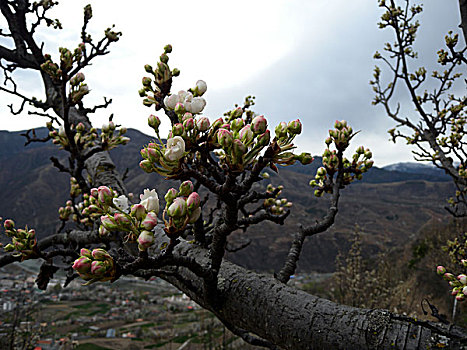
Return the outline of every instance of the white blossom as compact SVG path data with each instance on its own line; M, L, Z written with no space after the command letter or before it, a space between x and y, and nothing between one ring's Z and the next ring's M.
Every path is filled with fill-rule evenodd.
M206 82L202 80L198 80L196 83L196 88L199 95L202 96L207 90L207 86Z
M183 157L185 150L185 143L182 137L178 136L173 137L167 140L167 149L165 150L164 157L170 161L174 161L178 160Z
M164 103L168 109L174 109L176 105L176 104L180 102L179 97L177 94L172 94L174 95L166 96L166 98L164 99Z
M150 190L146 188L140 196L140 204L144 206L148 212L152 211L156 213L156 215L159 211L159 199L157 193L155 189Z
M124 212L128 212L129 205L128 202L128 198L124 195L120 195L119 197L115 198L113 198L113 204L119 209Z
M206 102L204 98L200 97L195 97L190 104L189 107L185 106L186 110L192 113L193 114L197 114L201 112L203 112L202 111L206 105Z

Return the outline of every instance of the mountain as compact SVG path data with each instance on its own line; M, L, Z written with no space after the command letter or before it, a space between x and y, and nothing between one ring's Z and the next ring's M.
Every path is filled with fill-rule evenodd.
M346 251L350 245L348 238L357 229L362 232L363 250L367 256L372 256L389 247L402 246L429 220L433 218L442 220L446 214L444 207L447 198L454 190L454 186L444 177L434 174L422 166L418 173L385 168L373 168L364 176L364 180L351 185L342 192L338 215L334 226L327 232L308 238L299 265L300 270L328 272L334 270L334 260L339 251ZM49 159L51 155L65 161L66 154L50 142L29 144L26 148L20 132L0 131L0 190L2 194L0 205L0 217L15 219L18 226L28 225L35 228L40 238L54 233L58 224L58 207L63 206L67 199L69 188L69 177L52 166ZM293 238L291 234L298 229L298 224L311 224L325 214L328 198L315 198L308 184L322 160L317 156L315 161L308 166L296 165L280 168L278 175L270 170L270 179L263 181L263 187L270 182L275 186L284 185L283 196L293 202L292 212L283 227L266 222L244 233L235 231L232 235L232 240L240 243L251 239L251 243L247 248L228 255L229 259L248 267L259 270L278 270ZM128 145L114 149L110 152L120 173L127 171L126 187L136 195L146 188L156 188L161 199L169 187L177 186L177 182L165 180L156 174L145 174L138 165L141 159L139 152L142 146L153 139L134 129L129 129L127 135L132 139ZM46 135L47 129L36 129L38 135Z
M383 167L382 169L388 171L395 171L408 174L422 174L441 178L439 179L444 179L451 180L451 178L445 172L445 171L436 167L431 164L418 162L398 162L400 163L391 164Z
M396 163L381 168L374 166L364 175L363 180L357 183L386 183L413 180L424 180L434 182L440 182L451 181L451 178L438 168L424 164L405 162L407 163ZM296 164L286 167L286 169L296 172L309 175L314 176L318 167L322 166L322 158L315 155L313 163L307 166L304 166L297 162Z

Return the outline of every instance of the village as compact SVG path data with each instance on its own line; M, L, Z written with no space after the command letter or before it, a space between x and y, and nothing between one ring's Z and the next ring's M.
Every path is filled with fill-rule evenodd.
M183 344L183 349L205 349L224 348L235 349L243 341L226 330L216 318L169 284L160 279L152 279L148 281L123 278L114 283L98 283L87 286L82 285L83 281L77 278L64 289L65 276L51 280L46 291L39 290L35 284L34 267L23 263L0 269L0 348L47 350L70 349L179 349Z

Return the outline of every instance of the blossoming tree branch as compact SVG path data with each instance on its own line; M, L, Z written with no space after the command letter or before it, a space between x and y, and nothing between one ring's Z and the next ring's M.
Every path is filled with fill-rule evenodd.
M371 152L362 146L351 148L350 144L356 133L345 121L336 121L324 143L323 163L310 183L310 195L328 198L328 211L311 226L298 226L282 269L273 276L262 275L228 262L224 257L232 233L268 221L283 225L293 205L282 195L282 186L261 185L268 171L280 171L280 167L300 162L305 165L314 161L309 153L296 154L293 141L303 130L299 120L285 121L271 128L266 117L252 112L253 99L248 97L243 105L212 121L204 115L206 83L200 79L192 88L176 92L172 91L173 80L181 71L168 65L172 47L168 44L154 66L146 65L140 93L143 104L158 111L159 116L151 114L147 121L154 131L154 140L141 148L141 169L148 173L179 181L179 186L161 194L155 189L147 189L137 197L129 194L107 151L127 143L126 130L111 120L99 130L93 127L89 116L112 101L105 99L102 105L87 108L85 96L90 92L83 70L96 58L108 54L109 46L118 40L121 34L112 28L105 29L103 38L95 40L86 31L92 17L91 5L86 6L80 39L75 48L60 48L58 58L43 51L43 45L36 43L34 36L41 24L61 28L61 22L47 18L47 11L57 3L47 0L31 3L24 1L1 1L0 9L9 26L9 32L2 31L0 35L13 40L14 49L0 46L0 56L5 82L1 90L22 100L19 109L9 106L14 115L31 106L34 114L47 118L48 137L40 139L32 131L26 135L27 143L51 141L68 153L67 165L53 158L54 166L70 175L70 198L58 212L62 227L38 242L32 228L17 228L13 217L3 220L4 232L12 241L3 248L8 253L0 258L0 266L29 259L39 259L42 265L36 282L44 290L60 264L66 264L67 283L76 278L83 279L83 284L112 282L125 275L145 278L160 277L171 283L218 317L232 332L251 344L274 349L347 348L390 348L395 342L405 348L413 348L413 344L430 347L439 344L459 345L467 341L464 329L393 314L384 310L364 310L337 304L308 294L286 285L296 269L305 238L325 231L333 224L337 214L340 194L352 181L360 180L373 163ZM45 93L45 100L27 96L18 89L13 77L14 71L29 68L40 73ZM164 114L170 119L171 129L168 135L160 135L160 117Z

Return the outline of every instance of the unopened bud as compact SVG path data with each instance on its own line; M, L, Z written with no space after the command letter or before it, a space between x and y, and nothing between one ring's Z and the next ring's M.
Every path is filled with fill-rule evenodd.
M173 200L177 197L178 193L176 189L172 188L170 188L167 192L164 198L167 204L167 208L171 203L172 205Z
M289 133L296 135L300 134L302 130L302 125L299 119L296 119L296 120L289 122L287 129L288 129Z
M193 192L194 188L194 187L193 183L189 180L187 180L182 183L179 188L179 195L182 196L188 196Z
M149 248L154 242L154 236L153 232L152 232L145 230L141 232L138 238L138 246L139 250L143 251Z
M106 260L111 259L111 257L109 253L103 249L101 248L97 248L92 251L92 257L96 260Z
M251 130L256 134L261 134L265 132L266 130L267 124L267 120L261 115L262 116L258 116L253 119L251 125Z
M131 207L131 216L135 217L138 220L142 220L145 218L146 214L146 208L141 204L136 204Z
M172 203L169 207L167 211L168 215L175 218L181 217L185 215L187 210L187 205L185 199L181 198L182 197L178 197L174 199Z

